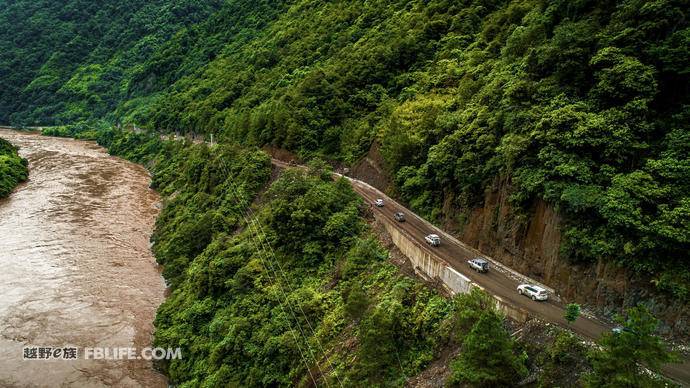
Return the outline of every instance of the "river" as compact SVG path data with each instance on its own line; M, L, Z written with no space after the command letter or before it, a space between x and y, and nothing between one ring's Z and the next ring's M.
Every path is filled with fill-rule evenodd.
M151 360L97 360L85 358L86 348L136 348L138 353L151 344L155 311L164 299L165 285L150 249L149 241L160 206L159 197L149 186L150 176L143 167L109 155L95 143L42 136L38 134L0 129L0 136L21 148L19 153L29 161L30 178L6 199L0 201L0 387L166 387L166 379L154 370ZM48 360L24 359L24 347L79 348L78 360Z

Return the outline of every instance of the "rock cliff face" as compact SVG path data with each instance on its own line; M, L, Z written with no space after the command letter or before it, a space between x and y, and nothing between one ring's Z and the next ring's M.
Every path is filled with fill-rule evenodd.
M510 182L504 179L496 179L484 194L483 206L469 210L455 208L452 193L447 193L443 209L443 227L464 242L509 266L555 289L565 301L579 303L602 315L610 317L626 308L642 303L648 306L664 322L662 329L665 333L684 338L690 337L690 306L671 300L655 291L648 279L643 279L612 263L601 260L590 264L574 264L560 255L561 237L564 220L555 208L542 200L537 200L525 215L516 213L509 204ZM353 166L350 175L390 193L392 181L385 171L383 159L377 146L373 145L368 154Z
M654 292L647 279L642 279L611 263L600 262L589 264L574 265L560 255L561 231L564 221L555 208L541 200L536 201L526 215L515 215L508 201L510 184L504 180L498 180L485 192L484 205L468 212L463 225L458 225L456 216L461 210L452 208L450 200L446 201L443 212L446 216L445 228L455 232L459 239L511 267L552 287L567 301L573 301L587 306L605 315L609 316L631 306L641 303L648 305L665 323L663 328L667 333L683 337L690 335L690 309L687 305L676 302Z
M370 148L366 156L365 156L352 166L349 175L353 177L361 180L371 185L384 192L391 192L389 190L392 186L392 180L383 166L385 165L384 159L380 152L378 143L374 143Z

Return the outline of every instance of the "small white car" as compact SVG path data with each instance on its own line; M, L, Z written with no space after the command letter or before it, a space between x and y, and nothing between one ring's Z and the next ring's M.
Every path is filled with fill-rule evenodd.
M540 301L544 301L548 299L548 294L546 290L541 287L535 285L529 284L522 284L517 287L519 295L525 295L529 297L535 301L539 300Z
M435 234L430 234L425 237L425 241L430 245L436 247L440 245L441 241L439 236Z
M379 199L381 198L377 199L376 199L374 203L375 205L375 206L379 207L383 207L384 206L384 202L383 199Z

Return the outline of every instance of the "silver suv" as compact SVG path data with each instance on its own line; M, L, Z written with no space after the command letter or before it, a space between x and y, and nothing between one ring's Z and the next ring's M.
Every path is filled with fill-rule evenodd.
M489 268L489 263L484 259L479 257L468 261L469 266L476 271L484 273L488 272Z

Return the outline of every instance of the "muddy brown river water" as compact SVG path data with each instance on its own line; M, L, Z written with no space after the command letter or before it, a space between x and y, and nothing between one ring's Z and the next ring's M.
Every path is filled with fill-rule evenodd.
M109 155L95 143L49 137L0 129L0 136L20 147L20 154L29 160L30 178L6 199L0 201L0 387L166 387L166 379L154 370L151 362L142 360L96 360L84 358L84 348L135 348L139 351L151 345L155 311L164 298L165 285L150 249L149 240L159 209L159 196L148 187L150 178L146 170L140 166ZM26 347L78 347L78 360L24 360L22 349Z

